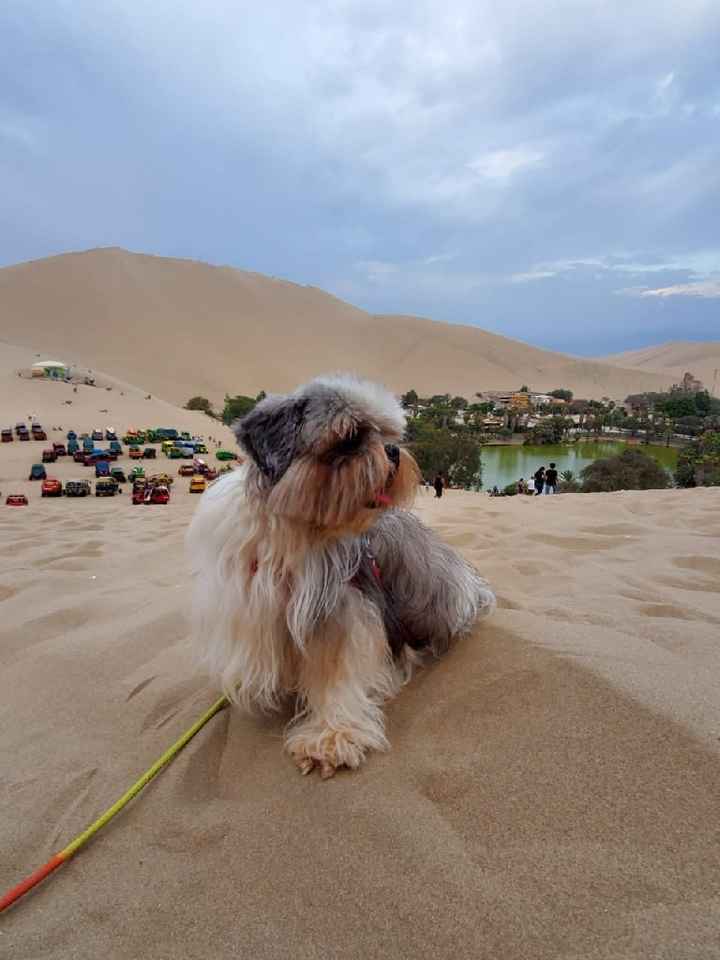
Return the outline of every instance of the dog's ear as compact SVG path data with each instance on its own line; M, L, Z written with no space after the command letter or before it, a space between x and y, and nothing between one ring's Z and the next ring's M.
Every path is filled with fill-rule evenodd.
M248 414L237 421L233 426L234 431L239 443L252 458L262 473L274 484L280 480L287 470L295 457L299 435L302 428L307 399L269 398L260 403Z

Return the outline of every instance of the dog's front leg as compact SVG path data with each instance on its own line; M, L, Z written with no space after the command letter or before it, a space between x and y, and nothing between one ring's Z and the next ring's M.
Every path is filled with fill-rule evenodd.
M286 747L304 775L318 767L322 778L329 778L341 767L358 768L369 749L386 750L389 745L385 735L381 703L395 690L396 678L383 626L374 608L353 588L349 588L341 613L320 626L307 641L302 656L298 679L300 711L287 730Z

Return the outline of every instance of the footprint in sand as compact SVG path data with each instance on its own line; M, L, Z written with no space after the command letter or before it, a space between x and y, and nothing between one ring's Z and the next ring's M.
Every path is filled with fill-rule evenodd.
M587 537L565 537L546 534L530 534L527 539L549 546L554 546L577 553L590 553L605 549L616 548L625 542L624 538L612 537L603 538L599 536Z
M69 633L87 624L90 618L90 613L86 607L72 607L58 610L51 613L26 622L20 632L16 629L0 632L0 646L5 654L12 653Z
M648 617L655 618L674 619L686 621L700 621L713 624L720 624L720 618L705 615L671 604L653 604L640 608L639 612L643 615Z
M137 684L130 692L126 698L126 702L128 702L140 693L155 679L156 679L156 675L153 675Z
M168 690L160 696L155 705L146 716L141 726L141 731L144 732L150 729L160 729L177 715L187 701L206 687L206 683L195 681L188 681Z
M0 602L9 599L18 593L18 588L8 587L9 586L0 585Z
M697 571L720 578L720 560L710 557L695 555L696 556L678 557L673 560L674 565L682 569Z
M591 534L598 534L613 537L619 537L623 538L643 534L645 531L643 527L632 523L618 523L594 526L579 527L580 532Z

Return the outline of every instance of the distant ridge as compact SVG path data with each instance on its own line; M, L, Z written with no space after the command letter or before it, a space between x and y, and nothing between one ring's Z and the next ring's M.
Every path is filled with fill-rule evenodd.
M598 358L601 362L618 366L631 367L644 372L653 372L669 378L679 383L685 372L690 372L703 383L706 388L720 397L720 341L673 341L657 345Z
M226 393L287 390L317 374L331 370L350 370L379 380L398 392L413 388L422 394L450 392L471 397L478 390L517 388L523 384L542 391L565 386L578 396L623 398L630 392L666 388L673 380L667 372L627 370L603 360L580 359L542 349L473 327L449 324L412 316L372 315L319 289L232 268L187 260L133 253L115 247L50 257L0 269L0 337L12 343L49 353L143 386L158 396L180 404L198 393L218 403Z

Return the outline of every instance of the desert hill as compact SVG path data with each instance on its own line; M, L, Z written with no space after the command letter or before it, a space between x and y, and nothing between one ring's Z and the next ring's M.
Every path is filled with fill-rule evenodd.
M720 341L693 342L676 341L599 358L603 362L616 366L629 367L670 377L676 382L680 381L685 372L689 372L702 381L705 387L720 397Z
M477 390L518 388L524 382L534 389L571 388L577 396L624 398L629 392L665 388L673 379L667 373L628 371L604 362L574 358L538 348L472 327L404 316L373 316L319 289L243 271L198 262L137 254L111 247L28 262L0 270L0 336L3 340L108 373L176 404L200 393L218 403L224 394L285 390L320 372L344 368L378 379L399 392L412 387L425 394L449 391L471 397Z

